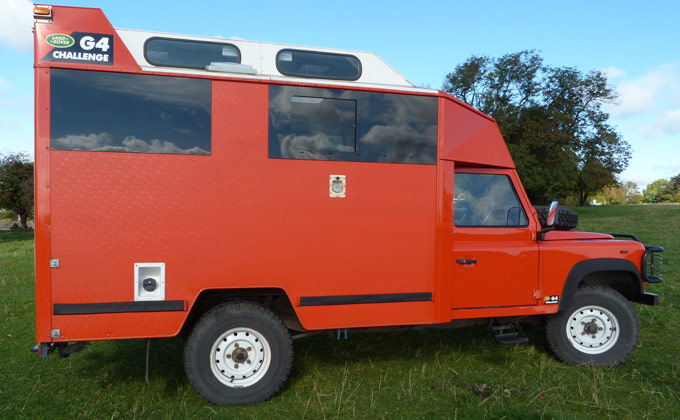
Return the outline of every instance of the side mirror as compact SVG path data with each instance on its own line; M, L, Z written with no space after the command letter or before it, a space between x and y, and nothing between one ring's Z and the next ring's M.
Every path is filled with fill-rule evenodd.
M558 201L554 201L550 203L547 220L547 226L551 228L554 224L556 219L558 208Z

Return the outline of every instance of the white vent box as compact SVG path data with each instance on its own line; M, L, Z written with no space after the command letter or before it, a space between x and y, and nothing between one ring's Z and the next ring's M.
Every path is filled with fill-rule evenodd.
M165 263L134 263L134 301L161 301L165 300Z

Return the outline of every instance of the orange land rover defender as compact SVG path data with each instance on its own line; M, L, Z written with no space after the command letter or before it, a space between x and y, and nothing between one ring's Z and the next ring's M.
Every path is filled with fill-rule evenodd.
M495 121L442 91L415 87L373 53L114 29L100 9L47 6L35 6L36 311L38 352L42 358L55 348L64 355L80 350L88 340L172 337L187 332L184 360L187 376L197 393L213 404L230 405L260 402L274 395L287 379L293 359L291 335L321 330L435 324L458 324L465 320L486 320L499 342L525 341L517 320L532 316L544 316L549 343L559 359L575 364L617 365L632 353L639 337L639 320L629 300L656 306L658 296L645 292L645 284L659 282L660 248L643 246L633 235L574 232L575 213L531 206Z

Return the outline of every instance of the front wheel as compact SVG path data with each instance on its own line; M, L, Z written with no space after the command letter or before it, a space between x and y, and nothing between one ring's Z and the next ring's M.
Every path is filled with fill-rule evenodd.
M212 309L202 316L190 335L185 346L184 363L188 380L197 393L207 401L217 405L238 405L254 403L266 400L279 391L285 382L291 369L293 353L291 339L287 329L280 319L268 309L255 303L244 302L222 304Z
M600 366L616 366L625 360L633 351L637 345L639 334L639 320L633 307L618 291L602 286L585 286L577 291L567 308L549 317L546 324L546 335L552 350L559 359L567 363Z

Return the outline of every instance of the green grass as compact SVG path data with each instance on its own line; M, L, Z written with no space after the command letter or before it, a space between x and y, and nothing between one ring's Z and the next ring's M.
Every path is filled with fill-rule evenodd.
M680 368L678 364L680 345L680 299L678 295L678 254L680 250L680 205L579 207L580 230L634 233L646 244L665 247L665 282L648 288L662 296L659 308L636 305L641 321L641 344L624 364L616 368L575 367L559 363L550 353L540 324L525 327L531 343L512 346L498 345L483 328L415 330L389 333L350 333L348 342L320 336L296 340L294 370L282 392L271 400L255 406L224 408L208 405L195 394L186 381L182 365L182 339L152 341L150 384L144 382L145 342L141 340L94 342L79 355L61 360L56 354L42 360L28 350L34 343L34 303L33 242L31 233L0 233L0 419L30 418L35 419L182 419L189 418L292 419L379 418L400 419L672 419L680 417Z

